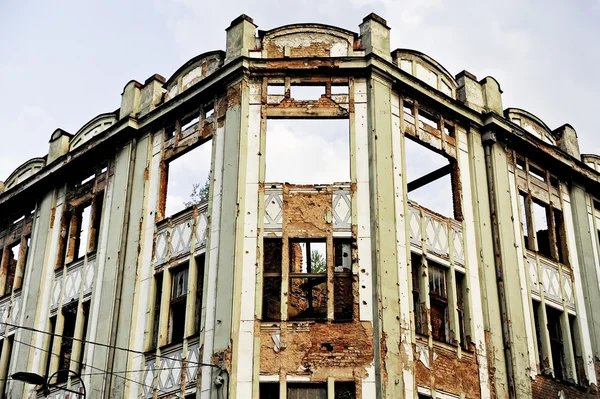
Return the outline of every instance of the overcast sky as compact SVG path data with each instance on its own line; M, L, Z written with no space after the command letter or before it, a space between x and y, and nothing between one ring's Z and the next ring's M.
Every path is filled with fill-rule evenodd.
M167 78L183 63L200 53L225 47L225 27L242 12L252 17L259 28L264 30L295 22L321 22L357 31L362 18L372 11L386 18L391 29L391 49L399 47L416 49L430 55L454 74L465 69L481 78L491 74L499 81L504 92L503 99L504 107L521 107L538 116L553 129L568 122L578 131L582 152L600 153L600 134L594 121L599 112L600 76L597 71L600 60L600 0L558 1L507 0L494 2L425 0L421 1L379 0L298 0L294 2L280 2L272 0L218 1L183 0L145 1L63 1L44 2L5 0L0 2L0 72L5 90L0 99L0 180L5 180L16 167L30 158L47 154L50 134L59 126L72 134L97 114L115 110L120 106L120 95L125 84L132 79L142 82L152 74L158 73Z

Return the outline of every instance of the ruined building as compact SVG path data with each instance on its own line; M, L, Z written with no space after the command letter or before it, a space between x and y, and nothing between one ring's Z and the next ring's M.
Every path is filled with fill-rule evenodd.
M372 14L363 19L358 33L321 24L297 24L261 32L248 16L237 17L226 30L226 50L201 54L180 67L168 80L159 75L125 85L119 110L96 116L74 134L58 129L51 134L48 155L25 162L5 180L0 191L0 388L7 398L37 397L42 391L9 377L19 370L52 377L52 383L76 391L86 387L88 398L326 398L330 399L421 398L596 398L600 353L600 157L580 154L575 130L568 124L553 130L528 111L503 107L500 85L492 76L479 80L466 70L454 76L432 58L415 50L390 49L390 29L382 18ZM53 386L50 398L64 398L66 393Z

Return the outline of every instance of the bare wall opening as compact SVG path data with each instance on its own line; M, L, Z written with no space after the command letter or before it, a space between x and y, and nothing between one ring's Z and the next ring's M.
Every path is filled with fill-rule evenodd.
M405 151L408 198L422 206L445 217L455 218L454 199L452 180L452 174L454 167L454 160L451 160L405 136Z
M210 140L173 160L168 161L166 167L168 175L167 182L165 211L164 216L171 216L193 205L199 205L207 201L210 182L211 161L212 149Z
M349 121L345 119L269 119L267 123L266 156L266 182L285 182L295 184L328 184L346 182L350 182L350 162Z

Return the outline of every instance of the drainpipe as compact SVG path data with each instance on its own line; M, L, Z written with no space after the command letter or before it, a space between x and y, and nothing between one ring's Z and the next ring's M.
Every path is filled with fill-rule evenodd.
M133 188L134 167L136 156L137 138L133 137L131 143L131 148L126 193L125 210L118 259L118 265L116 287L113 312L111 333L109 345L108 360L108 370L109 376L104 394L104 398L109 399L112 385L116 342L119 322L120 308L123 284L122 282L125 264L125 259L128 239L127 234L130 221L130 207Z
M489 194L490 209L492 226L493 246L495 258L495 268L500 310L502 320L501 324L503 337L507 376L509 388L509 398L517 398L514 378L514 373L512 361L512 353L508 322L507 303L504 286L504 276L500 242L499 227L496 206L496 200L495 183L491 153L491 146L497 142L496 134L492 132L485 132L482 137L485 154L485 160Z

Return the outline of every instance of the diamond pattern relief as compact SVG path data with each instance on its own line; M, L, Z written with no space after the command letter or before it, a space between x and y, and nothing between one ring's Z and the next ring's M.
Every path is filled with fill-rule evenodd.
M536 264L535 259L527 257L527 266L530 278L530 287L533 292L538 293L539 293L539 286L537 268Z
M188 384L197 381L198 366L197 362L199 361L199 347L196 343L195 346L189 348L188 360L187 367L187 378L186 380Z
M421 228L420 219L421 221L419 209L409 206L409 230L411 243L416 245L420 247L421 245Z
M153 397L153 390L149 387L153 387L154 382L155 368L154 360L146 363L146 369L145 374L143 380L144 385L143 387L144 397Z
M168 392L178 388L181 377L181 369L182 365L181 358L181 352L179 351L174 353L164 354L169 358L161 358L160 362L159 379L159 389L163 392Z
M155 264L159 264L165 261L167 248L167 245L166 230L163 230L158 233L156 241L155 256Z
M13 304L11 312L11 323L15 325L17 325L21 308L21 297L19 296L14 298Z
M565 297L565 301L570 305L574 307L575 304L574 297L573 289L572 285L572 281L569 275L563 275L563 288Z
M282 220L283 197L281 189L276 191L265 191L265 203L264 226L266 228L281 228Z
M62 282L62 276L57 276L54 281L53 289L52 294L52 308L56 308L58 306L60 297L60 293Z
M206 244L207 232L208 222L207 217L207 213L202 213L197 217L196 226L196 247Z
M447 224L439 221L435 219L429 215L425 215L426 222L425 223L425 227L427 243L427 249L432 252L442 255L448 255L448 235Z
M460 264L464 264L464 257L463 238L462 229L457 226L452 226L453 234L453 251L454 261Z
M555 269L545 264L542 264L542 282L544 287L544 291L546 295L556 300L561 300L559 279L558 278L558 270Z
M95 263L94 261L87 263L87 267L85 281L85 293L91 292L92 286L93 288L93 283L95 272Z
M334 225L334 229L346 229L351 227L351 207L350 192L343 190L333 192L333 213L334 219L333 221Z

